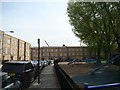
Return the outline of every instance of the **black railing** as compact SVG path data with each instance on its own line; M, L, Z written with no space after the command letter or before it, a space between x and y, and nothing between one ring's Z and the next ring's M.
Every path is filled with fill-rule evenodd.
M120 83L113 83L111 84L107 84L94 86L90 86L86 84L85 86L85 90L98 90L102 89L100 90L104 89L105 90L105 89L109 90L107 88L117 87L115 88L117 89L110 89L113 90L120 90Z
M65 73L64 70L63 71L55 60L54 64L55 70L60 84L61 88L61 90L67 89L72 90L80 90L80 89L76 84L68 75L68 74Z
M82 87L79 87L69 76L63 69L59 66L57 61L55 61L54 64L55 70L60 84L61 88L61 90L67 90L65 89L74 90L99 90L102 89L100 90L105 89L109 90L106 88L113 88L111 87L116 88L118 88L114 90L120 90L120 83L114 83L101 85L93 86L89 86L88 84L84 83ZM115 61L116 58L120 57L119 55L115 57L110 60L105 64L99 67L92 72L91 73L91 74L95 74L93 73L100 69L102 68L113 61Z

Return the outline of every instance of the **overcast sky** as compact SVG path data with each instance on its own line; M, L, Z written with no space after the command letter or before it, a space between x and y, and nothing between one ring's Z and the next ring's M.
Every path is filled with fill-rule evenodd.
M4 31L13 30L14 30L15 33L14 34L6 33L31 43L32 46L37 46L37 39L40 38L41 40L41 46L46 46L44 40L46 40L50 46L61 46L64 44L67 46L79 46L80 44L79 40L73 33L71 27L69 23L69 19L67 15L67 0L66 1L56 2L54 0L50 1L38 2L29 2L32 0L30 0L26 2L2 2L1 1L0 6L2 5L2 7L0 7L2 11L2 21L0 24L1 24L0 29Z

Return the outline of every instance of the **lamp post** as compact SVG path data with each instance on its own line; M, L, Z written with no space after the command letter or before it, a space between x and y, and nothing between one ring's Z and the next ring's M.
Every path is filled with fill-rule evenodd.
M4 36L5 32L15 33L13 32L15 31L4 31L0 30L1 34L1 38L2 44L1 42L2 47L1 48L2 52L1 50L2 54L1 53L2 57L2 60L4 60L4 55L3 57L4 53L3 55L4 51L3 52L4 47ZM11 45L11 42L10 43Z
M7 32L14 33L14 31L4 31L2 32Z
M38 84L40 84L40 70L39 72L40 66L39 67L40 64L40 39L38 39Z

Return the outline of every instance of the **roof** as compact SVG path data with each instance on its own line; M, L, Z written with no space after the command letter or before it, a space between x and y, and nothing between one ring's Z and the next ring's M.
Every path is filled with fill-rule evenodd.
M5 63L17 63L21 64L30 63L30 61L19 61L15 60L17 61L9 61Z
M39 47L42 48L88 48L88 46L48 46L50 47L45 46L43 47ZM31 49L38 49L38 47L31 47Z

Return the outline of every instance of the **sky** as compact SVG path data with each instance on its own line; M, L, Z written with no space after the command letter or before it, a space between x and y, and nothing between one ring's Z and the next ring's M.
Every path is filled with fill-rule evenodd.
M0 4L0 12L3 14L0 14L0 21L3 21L1 22L0 23L0 30L5 31L13 30L14 32L13 34L6 32L8 34L23 40L28 42L31 43L32 46L37 46L37 39L39 38L41 42L40 41L41 46L47 46L45 42L45 39L50 46L61 46L64 44L67 46L80 46L80 44L79 40L74 34L72 31L72 27L69 22L69 19L67 15L67 0L63 1L59 1L57 2L53 0L51 1L44 0L40 2L41 1L37 2L36 0L34 2L30 0L25 2L25 0L24 1L12 0L14 1L2 1Z

